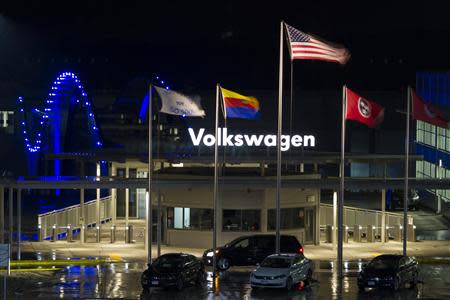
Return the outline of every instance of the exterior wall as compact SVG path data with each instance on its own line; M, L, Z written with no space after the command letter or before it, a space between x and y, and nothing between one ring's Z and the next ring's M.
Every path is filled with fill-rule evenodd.
M247 189L230 189L225 191L223 187L219 187L219 197L217 221L217 245L223 245L240 236L254 234L276 233L273 230L269 231L267 225L268 209L275 209L275 200L276 188L264 189L252 189L250 185ZM211 183L211 187L193 188L161 189L162 199L162 205L165 210L168 207L179 207L213 209L213 187ZM319 219L319 203L320 191L317 189L281 189L281 208L315 208L314 221L314 232L311 242L318 243L319 231L318 221ZM224 209L256 209L260 210L260 226L258 231L222 231L223 225L222 215ZM167 245L186 247L205 248L210 248L212 244L212 230L168 229L164 229L165 235L165 241ZM291 229L281 230L281 233L295 235L301 243L305 243L305 228L299 228L297 229ZM131 162L129 161L125 164L114 164L115 169L126 166L138 169L138 171L147 169L147 165L140 162ZM179 177L181 181L187 175L173 175L174 178ZM320 175L297 175L300 177L317 177ZM152 195L153 199L157 199L155 191ZM156 207L156 201L153 201L154 210ZM248 177L243 177L244 182ZM297 176L289 176L292 178Z

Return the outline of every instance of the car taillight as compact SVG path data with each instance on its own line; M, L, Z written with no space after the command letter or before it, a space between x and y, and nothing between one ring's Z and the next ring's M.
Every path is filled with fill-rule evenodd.
M298 253L303 254L304 253L304 249L303 246L300 246L298 249Z

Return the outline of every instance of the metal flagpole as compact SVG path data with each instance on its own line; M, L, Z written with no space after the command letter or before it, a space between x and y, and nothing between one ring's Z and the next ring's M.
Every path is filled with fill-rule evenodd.
M153 169L152 150L152 115L153 117L152 110L152 83L149 86L149 94L148 99L149 103L148 114L148 127L149 125L148 134L149 138L148 143L148 191L147 214L147 223L146 221L147 239L148 263L152 263L152 202L152 173Z
M343 88L342 107L342 113L341 136L341 149L340 172L340 189L338 205L338 225L337 223L338 231L337 254L337 264L338 276L340 279L343 275L343 214L344 192L345 164L344 161L345 157L345 151L346 113L346 87L344 84Z
M216 92L215 115L215 139L216 139L214 147L214 178L213 201L213 276L217 275L216 274L216 268L217 268L216 264L217 232L217 210L218 188L218 142L219 144L218 137L218 122L219 100L219 91L220 87L218 83L216 86Z
M279 78L278 101L278 120L277 143L277 173L276 196L276 253L279 254L280 252L280 200L281 178L281 144L282 122L282 100L283 78L283 27L284 23L282 20L280 23L280 45L279 52L280 50L279 63Z
M410 109L411 89L412 88L408 87L407 92L407 105L406 126L405 149L405 170L404 187L403 224L403 255L406 256L407 254L407 226L408 222L407 220L408 212L407 214L408 206L408 187L409 165L409 137L410 131L409 133L410 125Z
M291 58L290 63L290 129L289 133L291 137L292 136L292 132L293 116L293 61ZM291 151L290 153L292 153Z

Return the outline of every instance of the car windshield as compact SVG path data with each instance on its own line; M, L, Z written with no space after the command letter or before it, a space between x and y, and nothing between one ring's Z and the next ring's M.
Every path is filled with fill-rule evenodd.
M177 269L182 267L184 261L182 257L178 256L161 256L155 261L154 265L159 268L170 269Z
M267 257L269 258L264 259L260 266L262 267L271 268L286 268L290 267L291 263L291 259L289 258L271 257Z
M395 257L383 257L381 258L376 258L371 261L369 265L371 268L376 269L387 269L396 268L398 265L398 259Z

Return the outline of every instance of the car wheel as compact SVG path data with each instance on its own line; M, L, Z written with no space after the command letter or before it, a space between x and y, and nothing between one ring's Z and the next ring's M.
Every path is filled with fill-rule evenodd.
M307 275L305 281L304 280L305 285L307 285L311 284L312 280L312 275L313 273L311 269L308 269Z
M199 271L197 274L196 283L197 285L201 285L205 282L206 278L205 279L206 275L203 271Z
M179 292L180 291L183 289L184 285L183 279L180 277L179 277L176 283L176 288Z
M221 257L221 259L220 257L217 263L217 266L219 270L223 271L227 270L230 266L230 260L227 258L225 258Z
M365 286L363 285L358 285L358 288L359 292L364 292L365 290Z
M149 294L150 292L150 288L146 286L142 286L143 290L144 295L145 294Z
M288 277L286 281L286 288L288 291L292 290L293 286L293 281L291 277Z

